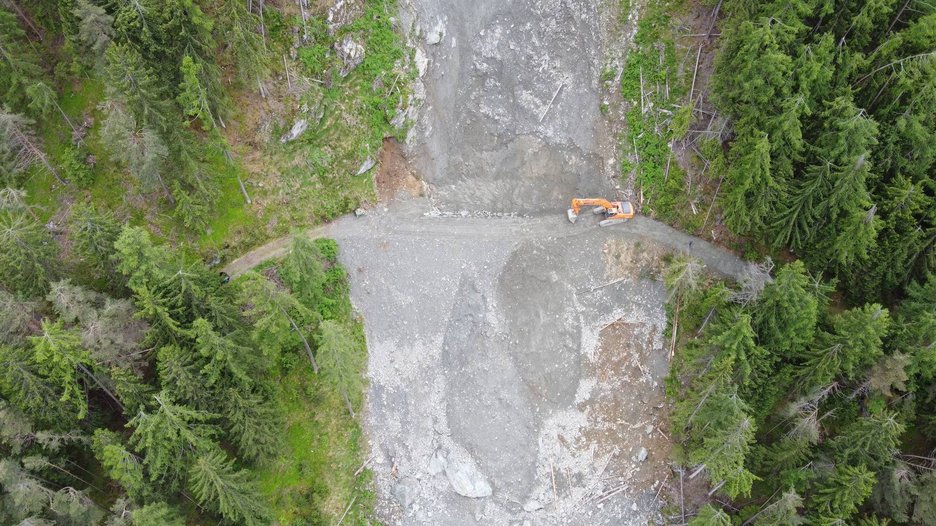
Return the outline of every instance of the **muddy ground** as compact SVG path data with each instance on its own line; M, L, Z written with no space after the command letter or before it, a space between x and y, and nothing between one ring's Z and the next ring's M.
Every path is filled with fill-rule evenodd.
M657 519L662 485L670 475L662 384L669 365L669 346L664 337L666 292L660 280L661 257L684 250L702 259L711 272L739 277L746 266L730 253L641 216L622 225L599 229L596 218L585 214L574 226L564 214L571 196L621 197L614 136L599 109L602 97L598 79L604 65L621 63L630 30L607 25L612 20L634 24L635 18L603 10L613 3L578 0L410 0L402 2L399 23L412 39L420 75L413 92L426 100L401 154L393 143L385 146L376 180L383 201L361 217L346 217L309 233L337 238L351 278L351 299L364 319L369 351L367 405L364 416L377 492L379 518L388 525L644 525ZM226 269L232 276L284 251L286 243L280 239L233 262Z

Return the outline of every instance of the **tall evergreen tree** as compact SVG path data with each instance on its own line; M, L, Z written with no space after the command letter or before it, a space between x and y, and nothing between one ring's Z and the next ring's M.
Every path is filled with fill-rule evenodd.
M73 207L69 222L69 235L75 255L85 264L99 273L113 279L116 275L116 270L114 265L115 243L120 234L122 226L110 211L100 210L90 203Z
M736 156L731 164L727 178L730 190L726 193L722 203L726 216L727 223L732 230L740 233L757 232L763 229L764 222L777 198L780 187L771 177L770 143L765 135L761 134L755 130L747 133L733 143L732 151Z
M337 321L327 320L320 324L315 339L319 357L325 377L329 379L340 392L350 414L353 418L355 414L353 407L357 400L352 401L363 388L364 380L360 371L363 366L361 359L364 354L360 350L360 345L344 325Z
M280 270L280 274L283 280L290 288L295 297L304 305L311 309L316 309L322 300L325 281L325 273L322 261L322 256L317 246L307 237L297 233L292 239L291 248L284 261Z
M810 507L814 512L813 522L832 524L827 521L846 521L853 516L871 493L875 482L875 474L862 465L855 466L838 465L833 474L823 481L810 502Z
M200 454L191 465L189 482L192 492L199 502L216 510L227 520L251 526L259 526L269 524L270 519L268 509L254 486L247 471L235 469L232 461L227 459L222 451L215 449Z
M701 507L696 515L688 522L688 526L731 526L731 521L730 516L722 510L708 504Z
M3 248L0 252L0 284L23 297L33 297L41 295L48 289L49 280L56 275L55 264L58 252L58 245L44 228L26 214L0 210L0 244Z
M151 481L164 480L172 480L183 475L187 465L194 456L216 448L214 438L217 434L217 427L211 423L216 415L203 411L198 411L176 403L168 393L163 392L153 397L155 407L150 411L143 410L127 423L127 427L134 429L129 441L130 446L142 455Z

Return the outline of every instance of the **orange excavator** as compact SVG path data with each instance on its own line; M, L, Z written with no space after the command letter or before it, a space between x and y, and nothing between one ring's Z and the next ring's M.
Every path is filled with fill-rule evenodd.
M571 200L571 208L567 210L567 215L570 222L575 223L583 206L592 206L594 215L604 215L604 219L600 221L599 225L603 227L621 223L635 216L633 205L627 201L609 201L605 199L597 198L577 198Z

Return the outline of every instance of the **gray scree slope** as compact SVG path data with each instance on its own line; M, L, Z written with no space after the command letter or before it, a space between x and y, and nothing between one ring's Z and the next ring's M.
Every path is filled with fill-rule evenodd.
M351 281L352 302L364 318L369 350L369 392L364 424L371 444L380 518L387 524L426 525L645 524L656 517L669 444L656 434L663 417L662 381L669 363L663 340L665 289L654 276L662 252L690 251L712 270L727 276L742 276L746 266L731 254L644 217L604 230L589 216L570 226L563 213L569 198L578 195L614 196L615 148L599 110L599 72L606 42L597 3L583 0L410 0L401 7L401 24L412 29L423 76L414 90L426 100L407 142L414 167L426 181L429 198L398 200L361 218L346 217L309 233L337 238ZM286 250L280 239L229 264L226 270L235 275Z

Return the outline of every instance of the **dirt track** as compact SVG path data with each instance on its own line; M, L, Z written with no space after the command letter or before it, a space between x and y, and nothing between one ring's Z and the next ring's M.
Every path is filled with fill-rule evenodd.
M685 250L702 259L710 270L729 276L741 276L746 266L732 254L644 217L603 230L590 215L571 226L563 213L573 195L617 195L615 148L599 110L598 77L607 48L602 24L610 15L581 0L413 0L402 7L400 17L429 63L418 91L427 101L407 142L413 167L427 183L428 197L406 197L373 209L363 218L346 217L309 233L336 238L351 278L352 300L364 318L369 350L369 390L365 424L371 444L380 518L387 524L436 525L648 524L661 504L656 496L668 472L662 385L669 363L663 335L665 290L659 279L661 255ZM232 276L283 252L286 243L279 240L227 265Z

